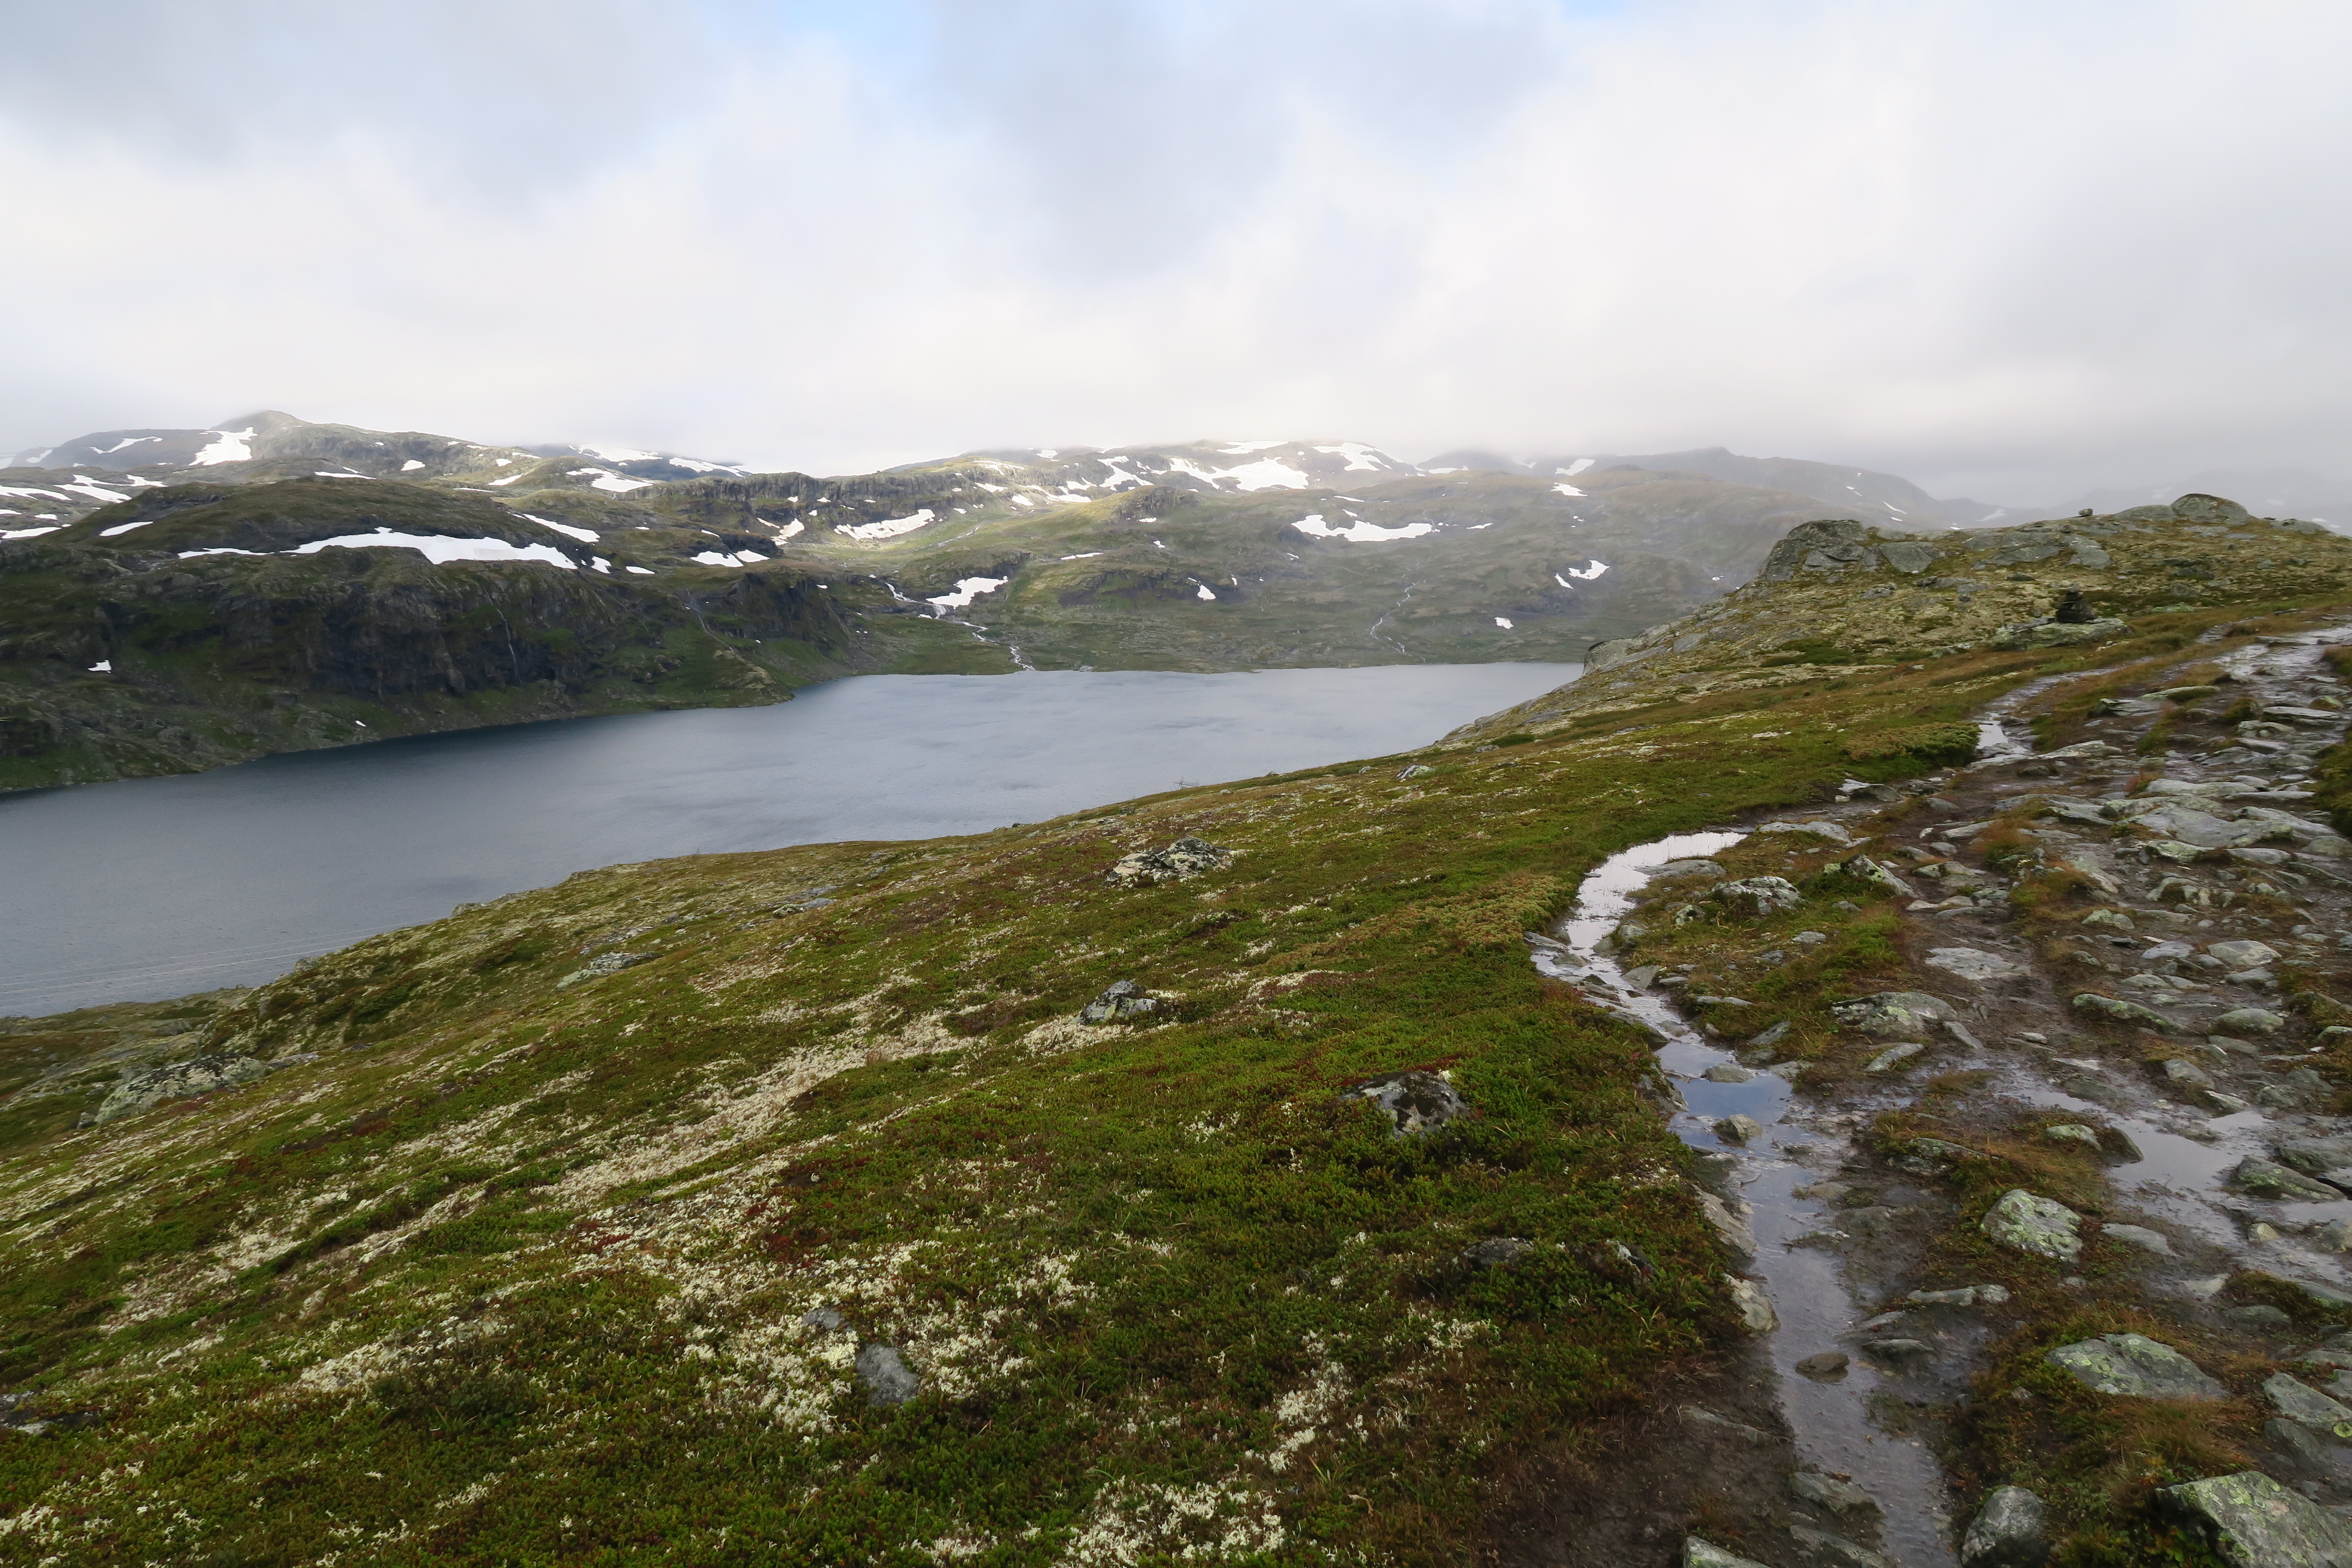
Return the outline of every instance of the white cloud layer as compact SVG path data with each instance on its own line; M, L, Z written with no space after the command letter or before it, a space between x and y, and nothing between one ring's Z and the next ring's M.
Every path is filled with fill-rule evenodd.
M1204 0L1158 5L1095 0L783 8L727 0L90 0L14 16L10 47L26 62L0 107L0 179L18 224L0 262L0 447L126 425L202 425L256 407L496 439L605 439L841 472L980 446L1175 439L1254 431L1372 440L1415 456L1465 442L1525 452L1705 446L1854 460L2000 500L2221 466L2292 464L2349 475L2346 203L2352 9L2299 0L2112 4L1828 0L1570 7L1526 0Z

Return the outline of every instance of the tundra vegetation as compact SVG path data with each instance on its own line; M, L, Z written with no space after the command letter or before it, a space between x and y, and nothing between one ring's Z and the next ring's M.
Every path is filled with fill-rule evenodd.
M1528 963L1528 946L1600 859L1633 843L1924 777L1949 765L1979 709L2026 683L2160 668L2301 625L2343 598L2352 544L2271 524L2179 515L2098 520L2100 567L2074 544L2010 561L1965 594L1859 524L1807 523L1724 605L1614 649L1593 677L1411 755L1164 795L974 837L797 848L614 867L359 943L257 989L9 1023L0 1131L0 1382L17 1437L0 1449L0 1552L46 1562L1335 1562L1471 1563L1511 1546L1557 1478L1631 1463L1610 1436L1664 1383L1742 1354L1738 1260L1709 1224L1645 1033ZM1946 1244L2026 1305L1985 1376L2005 1401L1956 1432L1948 1457L1968 1487L2046 1473L2055 1529L2082 1563L2213 1560L2147 1506L2153 1489L2224 1469L2251 1406L2117 1412L2040 1366L2047 1346L2151 1321L1958 1226ZM1732 984L1824 1094L1865 1065L1837 1002L1921 985L1917 922L1832 846L1757 836L1720 858L1731 878L1784 877L1801 901L1664 927L1655 959ZM1955 1201L1980 1211L2017 1185L2092 1205L2101 1165L2021 1119L1949 1169ZM159 1066L258 1064L212 1093L132 1109L125 1089ZM2089 593L2105 640L2034 642L2069 587ZM1879 1131L1895 1154L1969 1087L1953 1083ZM2008 529L1925 552L2038 552L2053 534ZM2078 921L2081 890L2055 889L2020 918ZM1365 1092L1410 1072L1410 1118ZM2163 560L2221 563L2184 588Z

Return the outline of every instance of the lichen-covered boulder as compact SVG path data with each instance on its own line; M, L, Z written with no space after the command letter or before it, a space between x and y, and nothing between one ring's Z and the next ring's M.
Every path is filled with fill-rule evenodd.
M1979 1224L1990 1239L2016 1250L2071 1264L2081 1253L2080 1216L2065 1206L2021 1189L2011 1189L1992 1205Z
M2272 1375L2263 1385L2263 1393L2281 1416L2323 1431L2336 1432L2352 1426L2352 1409L2283 1373Z
M1395 1135L1402 1137L1437 1130L1470 1113L1468 1101L1452 1083L1437 1075L1419 1070L1409 1070L1376 1078L1345 1091L1343 1098L1369 1099L1391 1118Z
M123 1079L102 1101L94 1119L100 1124L144 1111L165 1101L193 1099L257 1079L273 1071L271 1065L258 1058L241 1055L213 1055L145 1071Z
M2340 1202L2343 1194L2331 1186L2290 1169L2282 1164L2256 1157L2248 1157L2242 1162L2230 1177L2233 1185L2254 1195L2280 1201L2308 1202Z
M1130 886L1148 886L1165 881L1179 880L1209 870L1220 868L1231 861L1230 850L1188 835L1163 849L1129 854L1117 862L1107 874L1106 880Z
M1916 889L1883 864L1866 856L1854 856L1836 865L1833 869L1891 896L1909 899L1916 896Z
M1730 880L1710 889L1706 896L1708 901L1717 903L1738 914L1763 916L1795 909L1801 901L1801 895L1792 884L1781 878L1766 876Z
M2227 1390L2174 1348L2141 1335L2120 1332L2058 1347L2043 1358L2096 1393L2110 1395L2212 1402L2229 1397Z
M1954 1008L1939 998L1924 993L1887 992L1832 1004L1832 1012L1841 1026L1883 1039L1924 1039L1929 1026L1952 1018Z
M1082 1009L1079 1016L1082 1022L1095 1024L1124 1021L1157 1011L1158 1000L1144 994L1135 982L1124 979L1114 983Z
M2168 1487L2155 1494L2165 1511L2198 1528L2232 1568L2352 1568L2352 1521L2322 1508L2259 1471L2248 1471Z
M2129 624L2115 617L2100 617L2085 622L2069 623L2052 618L2042 618L2003 626L1990 641L1995 649L2014 650L2094 644L2113 640L2129 634Z

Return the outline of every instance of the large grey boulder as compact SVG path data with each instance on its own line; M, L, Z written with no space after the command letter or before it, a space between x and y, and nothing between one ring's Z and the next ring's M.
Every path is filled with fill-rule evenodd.
M258 1079L273 1070L271 1064L251 1056L215 1054L136 1074L120 1082L101 1103L94 1119L100 1124L146 1110L167 1101L192 1099Z
M2169 506L2172 516L2192 521L2228 525L2248 520L2251 515L2246 508L2233 500L2202 492L2190 492L2177 498Z
M1082 1022L1095 1024L1124 1021L1147 1015L1156 1010L1158 1004L1156 999L1147 994L1131 980L1121 980L1114 983L1082 1009L1079 1016Z
M1426 1071L1408 1070L1370 1079L1346 1091L1341 1098L1369 1099L1391 1117L1394 1134L1400 1137L1434 1131L1470 1113L1467 1100L1450 1081Z
M2014 650L2093 644L2116 639L2128 634L2131 628L2126 621L2113 617L2102 617L2083 623L2066 623L2049 617L2002 626L1990 640L1990 646L1996 649Z
M2279 1162L2304 1173L2333 1183L2339 1173L2346 1179L2337 1185L2352 1184L2352 1136L2339 1136L2292 1139L2282 1142L2274 1152Z
M1950 1005L1936 996L1916 992L1888 992L1832 1004L1832 1011L1840 1025L1879 1038L1925 1040L1929 1026L1950 1019L1955 1014Z
M1230 862L1231 851L1189 835L1163 849L1129 854L1117 862L1107 874L1107 880L1131 886L1150 886L1160 882L1180 880L1208 870L1219 868Z
M2311 1427L2332 1432L2352 1426L2352 1409L2283 1373L2273 1375L2263 1385L2263 1393L2280 1415Z
M2055 1348L2043 1358L2096 1393L2111 1395L2181 1400L2213 1401L2228 1398L2228 1391L2174 1348L2140 1335L2120 1332Z
M1779 877L1763 876L1727 881L1708 890L1706 900L1717 903L1736 913L1760 917L1795 909L1801 901L1801 894L1792 884Z
M1997 1201L1980 1222L1980 1227L1991 1240L2013 1249L2063 1262L2074 1262L2081 1253L2080 1216L2062 1205L2021 1189L2012 1189Z
M2247 1471L2162 1489L2156 1495L2164 1510L2200 1530L2232 1568L2352 1568L2352 1521L2322 1508L2259 1471Z
M2021 1487L2003 1486L1989 1494L1969 1525L1960 1546L1961 1568L2036 1568L2046 1560L2050 1550L2042 1504L2036 1495Z
M2301 1174L2286 1166L2256 1157L2248 1157L2235 1169L2231 1178L2232 1184L2250 1194L2279 1201L2322 1202L2340 1201L2343 1194L2327 1184Z
M1954 946L1931 949L1924 962L1927 966L1974 984L1984 984L2020 978L2028 972L2010 959L1972 948Z

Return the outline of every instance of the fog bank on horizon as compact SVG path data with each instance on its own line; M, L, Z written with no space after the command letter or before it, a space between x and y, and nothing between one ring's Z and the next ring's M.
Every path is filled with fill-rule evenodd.
M0 449L120 426L201 426L253 408L493 440L607 440L820 472L846 472L987 446L1323 437L1372 441L1415 459L1452 447L1634 452L1716 445L1902 472L1937 494L2033 503L2218 472L2348 474L2344 163L2352 111L2333 64L2352 49L2352 10L2307 3L2089 5L1369 0L1354 6L1240 0L331 0L292 11L259 1L95 0L12 17L22 77L0 107L0 173L28 236L0 264L12 372L0 385Z

